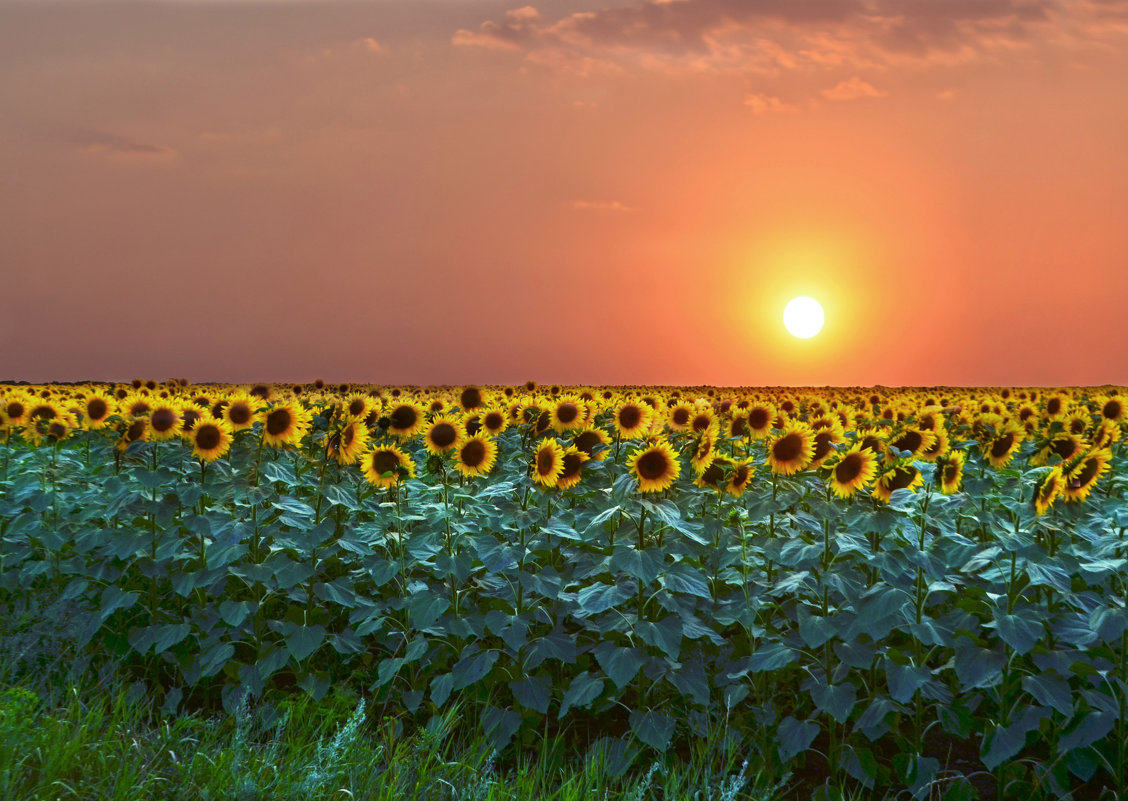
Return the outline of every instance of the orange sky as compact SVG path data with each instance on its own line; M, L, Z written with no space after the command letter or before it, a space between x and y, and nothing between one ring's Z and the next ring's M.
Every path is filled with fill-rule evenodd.
M591 0L517 5L473 0L282 0L0 1L0 377L37 381L182 376L199 381L516 382L710 384L1128 384L1128 0ZM828 312L823 334L805 342L782 330L782 305L799 293L818 297Z

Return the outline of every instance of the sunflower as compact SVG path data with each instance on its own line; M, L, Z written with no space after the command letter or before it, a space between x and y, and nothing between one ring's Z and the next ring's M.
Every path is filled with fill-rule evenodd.
M369 431L362 418L347 416L342 420L338 420L332 423L327 439L327 456L335 459L339 465L353 464L358 461L363 451L367 448L369 440Z
M836 417L823 416L811 422L811 428L814 433L814 448L811 460L805 469L815 469L823 464L834 452L833 445L844 442L845 438L840 422Z
M564 451L554 438L546 437L539 443L535 452L532 466L533 470L533 479L539 486L547 488L555 487L563 470Z
M114 446L119 453L124 453L133 442L143 442L149 438L149 417L137 417L128 422L122 430L121 435Z
M161 401L154 404L149 413L149 440L154 441L165 441L178 438L180 434L181 416L181 407L177 402Z
M728 439L743 439L749 436L750 433L747 422L747 417L745 413L737 411L729 417L725 426L725 437Z
M983 447L983 452L989 463L997 469L1002 468L1010 461L1019 447L1025 435L1025 428L1011 421L1006 421L1001 428L996 429L996 433L985 441Z
M187 438L189 434L199 420L204 416L204 412L194 406L190 405L183 408L182 410L179 434L183 438Z
M610 452L610 439L606 432L598 428L590 427L584 429L575 435L572 444L578 449L586 454L588 458L597 461L604 461Z
M687 427L695 434L700 435L708 433L715 438L719 433L719 423L715 414L711 408L706 407L697 410L691 417Z
M27 414L29 403L26 397L17 394L13 394L5 397L3 401L3 418L6 426L14 428L23 425Z
M441 455L458 447L463 437L463 432L460 418L449 415L441 415L432 419L425 429L423 437L426 450L433 455Z
M360 459L361 466L365 479L376 487L389 488L399 484L404 480L415 476L415 468L413 460L406 452L395 446L384 445L376 447Z
M887 503L889 502L892 492L899 489L908 489L912 491L923 482L922 475L916 467L909 465L899 465L887 469L877 480L873 489L873 496Z
M1108 469L1112 458L1111 453L1108 449L1095 449L1076 459L1070 464L1068 469L1063 470L1065 485L1062 490L1067 502L1077 502L1084 501L1095 486L1097 481Z
M769 404L755 404L747 410L747 426L752 439L762 439L769 436L774 422L777 416L777 410Z
M730 459L718 456L702 473L696 476L693 483L700 488L709 487L719 492L724 492L727 488L727 476L732 471L733 463Z
M107 394L96 392L86 396L82 404L82 411L85 427L90 430L95 430L103 428L109 419L115 412L116 402Z
M25 427L25 435L32 444L39 445L45 440L56 442L66 438L74 423L69 413L61 410L53 404L49 404L53 413L48 415L42 404L36 404L29 413ZM42 412L37 415L36 411Z
M147 415L152 407L152 399L147 395L142 395L134 393L126 397L119 405L119 409L124 416L131 419Z
M755 470L752 458L747 458L734 464L725 487L726 492L735 497L740 498L748 487Z
M814 433L804 422L792 422L769 442L767 460L773 474L792 475L806 468L814 453Z
M860 442L851 446L848 450L841 452L829 462L829 485L832 492L840 498L850 498L860 489L869 484L877 473L877 457L871 449L862 447Z
M700 475L705 472L716 458L718 454L715 447L715 437L708 431L698 436L694 449L693 454L690 458L690 462L695 474Z
M424 413L421 407L416 403L408 401L400 401L387 406L386 415L389 421L388 431L396 437L409 437L416 433L424 423Z
M1044 515L1062 493L1065 487L1066 483L1061 464L1057 464L1048 472L1036 486L1032 500L1033 505L1038 516Z
M342 410L345 415L356 418L363 419L367 417L370 412L378 411L380 407L379 400L362 393L353 393L346 398L342 405Z
M564 490L571 489L579 483L582 477L582 466L589 458L586 453L578 448L574 444L569 446L564 450L563 469L557 481L557 488Z
M233 437L230 425L225 419L212 416L203 416L195 425L188 436L193 446L193 454L203 462L212 462L223 456L229 451Z
M484 431L491 436L496 436L502 433L508 426L509 420L505 412L498 408L490 408L482 410L480 417L481 426Z
M258 397L245 393L237 393L228 397L226 406L221 410L223 416L229 423L233 432L245 430L252 428L255 422L261 419L262 402Z
M887 459L896 458L893 451L908 451L913 459L918 458L934 444L935 435L932 431L916 428L906 428L900 433L894 436L888 441L887 450Z
M289 444L297 445L308 431L311 423L311 412L299 403L291 401L284 401L277 403L263 414L262 441L266 446L279 447Z
M684 402L678 402L668 410L666 420L667 427L672 431L681 431L687 428L694 411L693 407Z
M923 461L934 462L949 451L950 445L950 437L947 431L943 425L939 425L938 427L930 432L933 436L931 444L921 450L917 458Z
M670 487L680 474L680 467L675 450L666 441L658 441L648 447L634 451L628 459L627 466L638 482L639 492L660 492Z
M628 400L615 410L613 423L619 436L623 439L632 439L644 437L651 427L653 409L647 405Z
M1121 428L1116 424L1107 420L1102 420L1096 427L1093 433L1091 445L1092 449L1110 448L1114 442L1118 442L1121 436Z
M582 428L588 415L583 401L571 396L561 396L555 402L550 410L551 426L559 435L567 431Z
M936 461L940 478L940 489L943 494L953 494L959 491L962 481L965 458L964 452L953 449Z
M497 444L486 434L476 434L462 441L457 447L454 465L455 469L463 475L469 477L484 475L493 469L497 456Z
M1086 446L1079 436L1069 433L1059 433L1043 443L1041 447L1031 456L1029 462L1030 466L1044 466L1056 455L1063 461L1067 462L1080 455Z

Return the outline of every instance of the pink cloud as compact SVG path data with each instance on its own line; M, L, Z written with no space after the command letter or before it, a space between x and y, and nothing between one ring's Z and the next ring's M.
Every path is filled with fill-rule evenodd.
M832 88L822 90L821 94L830 100L845 101L863 98L876 98L888 96L888 92L877 89L871 84L856 75L847 80L842 81Z

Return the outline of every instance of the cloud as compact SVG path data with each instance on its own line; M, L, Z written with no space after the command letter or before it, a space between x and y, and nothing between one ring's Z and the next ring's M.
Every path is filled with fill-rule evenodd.
M744 105L750 109L754 114L781 113L798 111L798 106L786 102L775 96L761 93L750 93L744 97Z
M636 211L639 209L627 205L618 200L610 201L595 201L575 200L571 205L573 209L580 211L590 211L600 213L619 213Z
M110 133L77 126L64 126L55 127L48 138L71 147L80 152L117 161L152 162L168 162L178 158L178 153L170 147L136 141L126 137Z
M460 29L452 37L454 44L523 52L527 60L555 69L566 69L583 62L590 73L594 62L606 62L648 70L721 70L758 71L883 68L908 63L957 63L1049 37L1061 13L1073 13L1080 4L1098 2L1101 6L1119 7L1120 0L905 0L637 0L634 4L573 13L550 21L529 5L508 11L500 19L483 21L476 30Z
M847 80L842 81L832 88L822 90L821 94L830 100L845 101L863 98L875 98L887 96L888 92L879 89L857 76L855 76Z

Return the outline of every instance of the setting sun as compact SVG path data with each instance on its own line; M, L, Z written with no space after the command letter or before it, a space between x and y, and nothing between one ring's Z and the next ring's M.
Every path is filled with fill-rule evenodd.
M822 329L824 322L824 312L821 305L813 298L803 296L792 299L784 309L783 318L785 326L790 333L797 338L806 339L813 337Z

